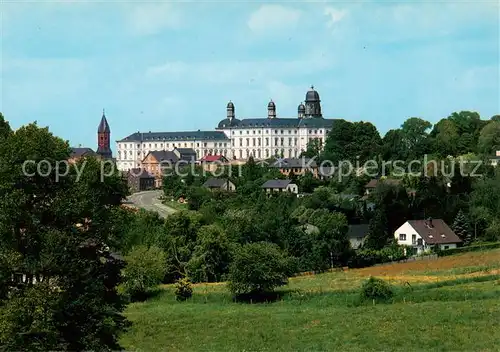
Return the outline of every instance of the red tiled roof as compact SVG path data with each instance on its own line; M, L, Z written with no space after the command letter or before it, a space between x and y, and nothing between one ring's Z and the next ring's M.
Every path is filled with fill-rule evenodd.
M211 162L215 161L223 161L225 160L224 156L220 155L207 155L200 160L203 161Z

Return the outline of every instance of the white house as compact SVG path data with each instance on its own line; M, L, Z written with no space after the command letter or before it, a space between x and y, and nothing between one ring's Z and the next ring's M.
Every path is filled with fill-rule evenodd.
M456 248L462 241L442 219L429 219L427 220L410 220L406 222L395 231L394 236L399 245L405 245L413 248L413 254L419 254L429 250L435 246L437 246L442 250Z

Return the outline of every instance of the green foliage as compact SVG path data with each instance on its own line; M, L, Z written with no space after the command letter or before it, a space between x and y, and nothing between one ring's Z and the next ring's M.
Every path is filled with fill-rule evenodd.
M2 288L4 300L0 302L0 309L7 309L2 316L2 327L7 331L16 331L5 343L13 350L31 349L56 350L115 350L120 348L117 342L118 336L127 326L127 320L120 314L124 307L124 300L118 295L117 288L121 281L122 262L109 252L109 248L116 234L112 218L113 212L127 193L126 185L111 162L101 171L101 163L93 158L88 158L66 169L63 163L71 155L68 144L50 133L47 128L40 128L34 123L10 133L0 146L0 245L2 251L2 266L9 272L25 278L22 282L17 282L2 274ZM36 170L36 163L45 160L45 166L41 168L42 174ZM48 285L45 292L41 279ZM24 165L25 161L35 161L30 165ZM39 314L41 308L48 309ZM56 174L57 169L62 176Z
M190 298L192 297L193 290L192 287L191 283L188 278L183 277L176 281L175 286L175 295L177 300L180 301L185 301Z
M360 296L364 300L373 300L381 302L387 302L393 297L394 293L393 289L388 283L381 279L373 277L371 277L366 281L362 284Z
M349 268L361 268L376 265L374 264L379 264L403 260L407 258L407 256L405 253L404 247L392 244L392 245L385 247L380 250L366 249L358 250L355 254L350 260L348 264Z
M480 132L478 143L478 148L479 152L485 154L489 156L494 155L495 151L500 150L500 122L496 121L491 121L485 126L483 128Z
M386 209L382 206L377 208L375 212L374 217L370 220L368 234L364 242L364 247L377 250L382 248L388 244L391 236L390 235L387 224Z
M487 251L493 249L500 248L500 242L496 242L492 243L486 243L474 245L471 245L466 247L462 247L444 250L437 250L435 251L437 255L441 257L444 256L448 256L456 254L471 252L482 251Z
M470 244L472 240L472 233L469 222L468 221L464 213L460 210L458 213L452 226L453 231L456 233L463 242L465 246L466 245Z
M232 293L236 295L249 294L258 294L271 291L278 287L286 284L290 274L290 261L280 249L277 245L265 242L257 242L244 245L237 248L235 250L229 272L229 287Z
M230 259L230 242L222 228L216 225L207 225L202 227L198 230L197 239L197 243L192 256L187 265L187 271L194 282L212 282L221 281L228 270Z
M142 246L133 247L129 254L125 258L127 265L123 271L125 292L131 296L134 299L145 295L149 289L153 288L157 285L160 284L164 277L166 269L166 260L165 253L159 248L154 246L148 247L141 245Z

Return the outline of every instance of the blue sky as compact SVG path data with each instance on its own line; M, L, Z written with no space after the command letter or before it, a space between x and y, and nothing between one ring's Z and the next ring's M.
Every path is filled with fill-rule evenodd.
M499 71L499 8L496 1L454 2L325 1L281 2L170 2L78 1L23 3L19 1L0 5L2 14L1 110L14 128L36 120L75 146L79 144L95 147L97 126L104 107L112 130L112 141L138 131L212 130L224 116L227 100L234 101L237 117L265 117L270 97L276 102L278 117L295 117L297 108L311 84L320 92L324 117L371 121L383 133L400 125L408 117L422 117L434 123L454 111L475 110L485 119L500 112Z

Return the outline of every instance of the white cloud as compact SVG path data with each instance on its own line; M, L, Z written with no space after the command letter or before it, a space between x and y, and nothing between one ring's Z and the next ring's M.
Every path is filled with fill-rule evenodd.
M171 3L146 3L135 6L132 8L127 9L127 20L131 30L134 34L141 35L150 35L158 33L167 28L179 28L182 24L182 17L178 8Z
M247 24L251 31L258 34L263 34L293 27L298 23L302 13L300 10L280 5L263 5L257 10L251 14Z
M326 7L324 13L326 15L330 18L327 24L328 27L331 27L345 18L345 17L348 13L348 11L344 9L342 10L337 9L332 7Z
M323 70L332 67L335 63L334 59L324 52L317 51L306 57L295 60L285 60L245 61L183 62L177 61L151 67L146 70L146 77L150 79L159 79L163 82L195 82L198 84L237 84L241 85L256 84L266 84L271 80L296 76L306 76Z

